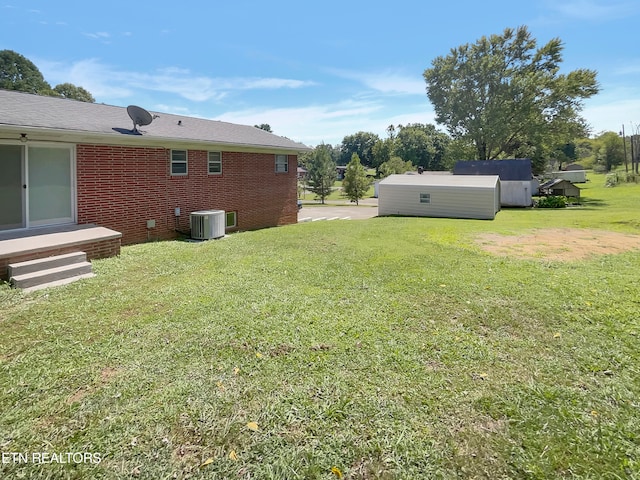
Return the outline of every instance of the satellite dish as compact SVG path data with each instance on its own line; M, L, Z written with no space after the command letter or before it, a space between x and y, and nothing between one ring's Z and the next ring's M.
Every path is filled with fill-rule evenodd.
M152 115L146 110L140 107L133 105L127 106L127 112L134 124L133 131L135 133L139 133L136 126L145 126L150 124L153 120Z

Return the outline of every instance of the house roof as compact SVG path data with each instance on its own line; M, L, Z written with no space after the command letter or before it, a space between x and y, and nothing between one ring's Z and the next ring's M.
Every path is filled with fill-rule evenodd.
M69 141L87 141L91 139L99 139L104 143L141 145L156 144L169 141L190 144L211 144L264 150L303 151L311 150L305 145L265 131L256 127L206 119L149 111L154 118L151 124L138 128L139 133L133 132L133 123L129 116L125 107L121 107L31 94L0 89L0 138L7 138L6 132L16 132L15 138L19 138L20 132L27 133L30 137L39 134L45 139L53 134L58 138Z
M430 186L446 186L469 187L483 187L494 188L499 179L498 175L431 175L427 174L417 175L407 175L398 174L388 176L380 182L380 185Z
M498 175L501 181L528 181L532 179L532 169L530 159L508 159L506 160L491 160L481 161L477 160L467 161L458 161L455 165L453 171L454 175Z
M573 163L565 166L565 171L576 171L585 170L585 167L580 164L576 163Z

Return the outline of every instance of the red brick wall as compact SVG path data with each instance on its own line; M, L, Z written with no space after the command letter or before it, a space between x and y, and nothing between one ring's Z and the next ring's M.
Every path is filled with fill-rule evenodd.
M293 223L297 222L296 181L297 155L289 155L289 173L275 173L275 154L222 152L222 175L208 175L207 170L207 151L188 150L188 174L184 176L170 176L170 149L148 147L143 148L81 144L77 146L77 207L79 224L92 223L119 231L123 234L122 244L128 244L175 237L176 231L189 232L189 212L200 210L217 209L237 212L237 230L248 230ZM147 229L147 220L155 220L155 228ZM176 207L181 208L181 216L176 219L174 212Z

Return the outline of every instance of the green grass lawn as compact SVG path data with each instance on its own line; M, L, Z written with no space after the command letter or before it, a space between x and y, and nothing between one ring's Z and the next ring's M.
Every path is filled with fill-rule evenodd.
M124 247L119 258L94 261L95 278L55 289L25 294L0 286L0 445L2 478L287 479L549 478L640 479L640 254L636 251L568 263L500 257L481 252L473 238L487 232L513 234L544 227L593 228L640 234L640 184L603 189L604 177L595 176L583 189L583 207L557 210L502 210L494 221L411 218L382 218L345 222L316 222L235 234L221 240L201 243L163 242ZM10 452L99 453L100 463L15 463L6 456Z

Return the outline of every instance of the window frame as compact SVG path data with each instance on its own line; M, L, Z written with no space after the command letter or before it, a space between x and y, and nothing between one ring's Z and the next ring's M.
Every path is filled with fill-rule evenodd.
M170 156L170 172L171 176L188 176L188 150L176 149L171 149ZM174 165L184 165L184 172L174 172ZM184 160L180 159L175 159L174 154L178 152L184 152Z
M431 194L422 192L419 198L420 204L431 204Z
M237 212L235 211L226 211L225 214L225 227L226 229L235 228L237 227ZM229 215L233 215L233 224L228 224Z
M275 154L275 173L281 174L285 174L289 173L288 166L289 161L288 156L287 154ZM278 161L282 159L283 156L284 158L284 163ZM281 167L284 166L284 170L279 169L279 167Z
M222 155L222 151L208 151L207 156L207 171L208 175L223 175ZM211 167L216 164L219 165L219 171L211 171ZM212 160L211 157L212 154L217 154L218 158L217 160Z

